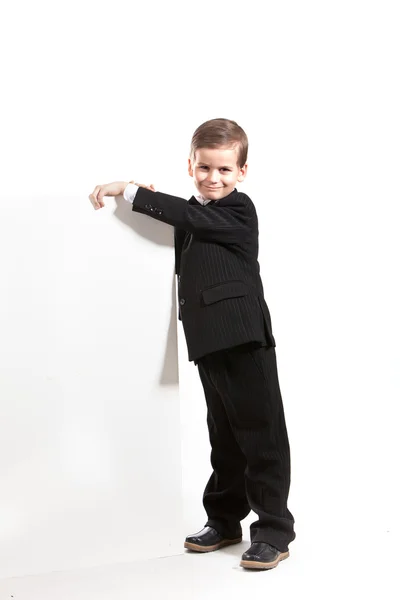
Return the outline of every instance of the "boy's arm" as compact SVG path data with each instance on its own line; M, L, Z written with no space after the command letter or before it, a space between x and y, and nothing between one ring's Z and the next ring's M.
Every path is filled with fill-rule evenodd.
M177 229L187 231L203 239L224 243L234 243L238 241L243 241L243 235L250 230L250 222L252 218L252 212L248 203L249 199L246 195L238 196L232 205L220 206L211 202L204 206L199 203L190 204L186 199L140 187L137 191L132 206L132 210L144 214L173 226Z

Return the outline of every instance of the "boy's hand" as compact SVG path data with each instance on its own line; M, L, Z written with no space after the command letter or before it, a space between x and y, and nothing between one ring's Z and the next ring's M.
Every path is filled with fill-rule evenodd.
M117 196L123 194L128 182L120 182L113 182L108 184L100 185L96 186L93 192L89 196L90 201L95 209L96 210L105 206L103 199L104 196Z
M104 196L115 196L122 195L125 189L128 184L128 182L113 182L108 184L100 185L96 186L93 192L89 196L89 198L95 210L96 210L105 206L103 199ZM153 183L148 186L131 181L129 183L133 183L139 187L143 187L152 191L155 192L155 189Z

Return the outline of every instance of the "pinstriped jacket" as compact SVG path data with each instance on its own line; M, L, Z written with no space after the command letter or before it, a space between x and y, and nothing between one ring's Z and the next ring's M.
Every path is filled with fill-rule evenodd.
M235 188L230 195L202 206L193 195L189 200L139 187L131 210L153 217L174 227L175 260L175 271L178 281L179 318L182 322L188 350L188 359L196 365L201 356L252 341L269 346L275 346L269 309L265 301L258 260L258 220L255 206L249 197Z

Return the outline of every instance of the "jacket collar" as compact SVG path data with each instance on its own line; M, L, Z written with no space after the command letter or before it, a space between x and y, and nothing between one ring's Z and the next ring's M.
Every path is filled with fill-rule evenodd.
M238 194L237 188L234 188L234 189L231 193L224 197L220 199L213 201L207 203L206 206L207 206L213 203L214 204L218 204L222 206L223 206L230 203L233 199L235 199L237 194ZM194 195L188 200L189 204L200 204Z

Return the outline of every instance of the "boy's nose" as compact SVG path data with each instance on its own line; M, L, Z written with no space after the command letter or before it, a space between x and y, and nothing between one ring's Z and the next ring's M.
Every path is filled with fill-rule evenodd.
M213 183L217 183L219 180L219 173L218 171L212 172L210 171L208 180Z

